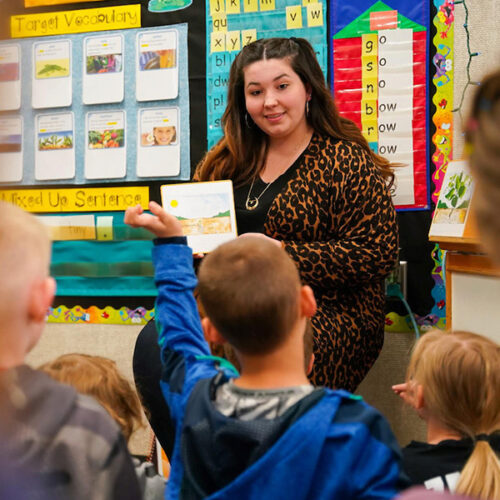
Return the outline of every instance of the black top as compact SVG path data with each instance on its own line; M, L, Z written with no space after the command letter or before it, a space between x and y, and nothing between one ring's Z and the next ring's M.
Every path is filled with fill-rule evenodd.
M460 440L444 440L437 444L431 444L413 441L403 449L403 468L413 484L424 484L426 481L433 480L434 486L428 485L429 489L436 489L434 481L438 482L444 489L448 489L455 484L457 477L457 473L461 472L473 450L472 440L468 438ZM500 452L500 433L491 437L491 446L497 453Z
M236 217L238 234L253 232L263 233L266 217L270 207L276 197L286 186L293 175L297 167L301 162L304 152L302 152L295 162L269 186L265 192L264 191L269 184L262 181L259 175L255 180L253 186L251 181L244 185L234 189L234 197ZM256 208L250 211L246 207L247 197L250 193L251 199L257 198L263 193L259 200ZM251 187L251 193L249 192Z

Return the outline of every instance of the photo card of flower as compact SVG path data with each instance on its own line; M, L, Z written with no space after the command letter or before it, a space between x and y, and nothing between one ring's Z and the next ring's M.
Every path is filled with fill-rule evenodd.
M161 186L162 203L165 210L178 218L182 224L184 233L188 240L188 245L192 248L194 253L208 253L221 244L237 237L237 232L232 183L229 179L228 181L200 182L165 185Z

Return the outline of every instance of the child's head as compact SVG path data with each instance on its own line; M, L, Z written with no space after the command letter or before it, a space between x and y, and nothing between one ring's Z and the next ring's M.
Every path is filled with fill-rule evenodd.
M466 136L469 147L470 163L472 172L475 176L476 186L475 206L478 224L484 243L492 257L500 264L500 219L498 215L498 208L500 204L500 69L485 78L477 89L473 99L472 106L466 129Z
M47 310L51 303L55 292L55 282L49 275L51 244L46 228L37 218L12 204L0 201L0 294L0 316L4 319L0 328L0 368L7 368L22 363L26 354L37 342L43 329Z
M175 126L163 126L161 127L153 127L153 133L154 141L156 145L168 145L176 141L176 130Z
M296 266L283 249L264 239L256 237L236 238L220 246L204 258L199 270L199 296L207 316L218 331L239 352L246 355L257 355L268 354L283 344L301 317L301 301L302 287Z
M417 343L411 357L406 379L412 391L420 386L424 418L433 417L447 428L464 437L469 437L475 440L475 450L462 473L457 491L482 498L497 498L500 493L500 464L487 441L475 439L480 435L488 435L500 429L500 346L487 338L468 332L450 332L433 331L425 334ZM482 457L493 467L491 476L486 477L486 469L475 479L468 466L474 467ZM481 488L485 488L486 493L481 496ZM492 491L496 491L495 496L490 496Z
M50 362L46 363L39 368L56 380L74 387L79 392L93 397L104 407L120 427L127 441L128 441L134 430L142 425L142 410L138 397L130 382L122 376L118 370L114 361L103 357L76 353L63 355Z

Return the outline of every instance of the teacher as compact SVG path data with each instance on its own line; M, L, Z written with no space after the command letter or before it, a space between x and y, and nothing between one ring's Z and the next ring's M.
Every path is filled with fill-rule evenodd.
M196 169L194 180L204 181L232 179L239 234L256 233L283 246L297 265L303 282L313 289L318 305L317 313L312 320L315 361L310 377L314 384L354 391L375 361L383 345L384 331L385 277L395 266L398 250L396 219L389 191L393 175L388 161L372 152L356 125L339 115L311 45L304 39L273 38L256 41L243 48L231 66L228 90L228 105L222 119L225 135L206 155ZM133 365L137 389L148 412L150 422L168 457L172 454L174 438L169 412L160 391L161 363L154 322L149 322L140 333L135 347Z
M304 38L270 38L256 41L244 47L231 66L228 88L228 104L222 119L224 136L206 155L196 169L194 180L205 181L231 179L233 183L238 233L258 233L282 246L296 263L304 283L312 287L318 304L318 310L312 321L315 361L310 377L313 384L354 391L375 361L383 345L385 292L384 279L395 266L398 252L396 217L389 190L393 177L389 161L372 152L355 123L339 115L312 47Z

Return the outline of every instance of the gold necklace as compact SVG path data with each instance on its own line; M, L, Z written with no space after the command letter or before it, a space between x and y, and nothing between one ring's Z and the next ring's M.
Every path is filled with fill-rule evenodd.
M252 182L246 198L245 208L250 211L254 210L258 207L260 199L267 190L282 174L280 174L277 178L272 181L268 183L259 196L250 196L254 185L255 177L252 180ZM301 147L304 151L311 139L311 136L308 136L306 144L300 143L295 147L290 156L294 157Z
M259 196L253 197L251 197L251 192L253 188L254 184L255 178L253 178L252 181L250 188L248 192L246 201L245 206L247 210L252 211L257 208L259 204L259 200L269 187L273 184L276 179L267 184L263 191L261 192Z

